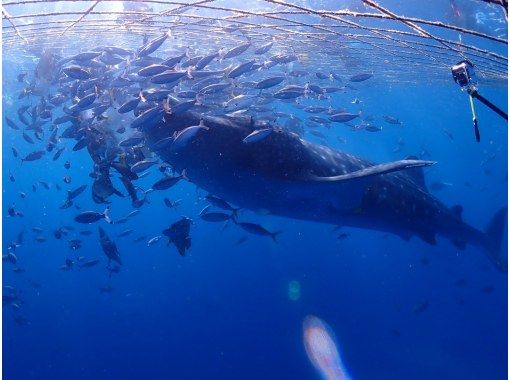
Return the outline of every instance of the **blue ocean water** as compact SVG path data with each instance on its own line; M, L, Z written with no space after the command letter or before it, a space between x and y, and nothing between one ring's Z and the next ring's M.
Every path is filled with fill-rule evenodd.
M205 223L196 216L205 205L206 192L183 180L167 191L148 194L149 203L125 223L109 225L102 220L90 226L77 224L72 219L83 210L104 210L90 196L92 162L86 150L71 152L74 141L62 141L66 149L59 160L53 162L51 153L36 162L23 162L12 157L12 145L24 156L45 142L31 146L3 123L3 251L24 230L23 243L15 250L17 265L3 262L3 284L20 290L19 310L9 305L3 307L3 379L320 379L304 352L302 324L306 315L315 315L327 322L334 332L342 360L353 379L505 379L507 372L507 274L497 270L481 250L470 246L461 251L442 237L432 246L415 237L408 241L387 233L344 227L335 232L333 226L240 210L241 219L259 223L271 231L282 231L277 241L249 234L232 224ZM445 182L444 188L429 191L448 206L463 205L463 220L483 231L496 211L507 204L507 128L503 119L477 104L482 139L479 144L474 139L467 95L452 82L389 83L375 73L374 78L358 85L355 92L333 94L333 104L349 104L355 98L363 100L358 109L375 116L383 131L372 133L335 125L327 134L327 145L378 162L394 161L409 155L421 155L438 163L424 170L427 184ZM154 246L132 242L137 236L155 237L183 215L193 218L191 248L183 258L163 239ZM3 56L3 115L16 120L16 110L27 101L16 99L23 86L15 80L20 68L10 63L20 59ZM123 263L119 273L109 273L96 228L100 226L116 241ZM508 103L506 83L481 84L480 93L502 107ZM129 199L111 197L111 216L116 221L133 210ZM60 209L67 191L85 183L89 187L76 201L80 208ZM280 102L277 109L305 119L309 114ZM102 260L92 268L79 268L77 256ZM155 168L149 176L136 183L147 189L160 175ZM55 239L52 232L65 225L76 228L61 239ZM382 115L397 116L403 125L384 124ZM82 240L82 246L74 252L66 242L75 237ZM7 209L13 204L25 217L7 217ZM163 198L182 201L178 208L166 208ZM76 262L70 270L60 270L67 258ZM135 231L127 237L116 236L129 228ZM77 234L80 229L93 231L89 237ZM323 140L308 134L305 138L316 143ZM33 69L35 63L26 62L25 70ZM34 241L35 236L45 236L45 242ZM71 184L63 183L63 176L70 176ZM290 290L298 284L298 296ZM33 232L32 227L41 227L43 232ZM48 182L48 190L39 181Z

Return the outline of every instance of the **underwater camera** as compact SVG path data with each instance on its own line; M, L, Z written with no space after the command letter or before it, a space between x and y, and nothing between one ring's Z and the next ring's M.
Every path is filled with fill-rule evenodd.
M455 82L461 86L462 90L469 89L476 89L476 76L473 64L469 60L465 60L458 63L451 68L452 75Z
M480 143L480 134L478 126L478 122L476 114L473 100L476 99L506 120L508 120L507 112L506 113L488 100L479 94L477 88L477 80L474 66L469 60L464 60L451 67L451 70L454 81L460 86L463 91L465 90L469 95L471 110L473 118L473 123L476 141Z

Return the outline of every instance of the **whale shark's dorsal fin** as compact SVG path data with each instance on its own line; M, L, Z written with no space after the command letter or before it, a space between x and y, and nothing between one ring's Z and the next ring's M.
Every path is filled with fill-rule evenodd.
M424 190L428 193L428 189L425 182L425 177L422 168L414 168L412 169L407 171L406 173L410 176L412 180ZM418 157L412 155L406 157L405 160L418 160Z
M421 167L430 166L436 163L435 161L413 160L401 160L388 163L376 165L338 176L323 177L317 176L312 176L311 180L319 182L339 182L363 178L390 173L392 172Z

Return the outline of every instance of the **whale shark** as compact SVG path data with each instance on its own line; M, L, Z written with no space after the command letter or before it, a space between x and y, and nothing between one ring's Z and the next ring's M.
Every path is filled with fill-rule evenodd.
M500 252L507 211L506 206L496 212L486 229L482 231L462 221L462 205L448 207L430 193L426 186L423 169L436 163L411 157L387 163L377 164L344 152L303 140L296 134L249 117L208 116L202 117L199 113L188 111L183 113L168 114L141 127L149 148L178 172L185 170L187 178L197 186L240 207L268 214L329 224L381 231L394 234L408 241L413 235L434 246L438 235L448 239L460 250L469 245L480 247L499 270L506 271L506 258ZM187 136L185 142L174 143L176 136L182 135L183 130Z

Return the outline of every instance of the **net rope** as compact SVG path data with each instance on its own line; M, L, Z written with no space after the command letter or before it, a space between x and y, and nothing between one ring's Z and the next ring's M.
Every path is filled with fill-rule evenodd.
M507 36L470 29L442 20L432 20L401 14L373 0L360 0L364 5L364 12L342 9L322 9L312 1L254 0L241 7L242 2L225 0L170 1L156 0L138 1L96 0L23 0L4 2L2 6L3 23L2 28L4 56L33 50L58 47L78 52L94 48L94 44L114 44L125 47L139 47L143 36L152 37L170 30L177 46L192 46L197 53L205 53L209 50L233 46L249 39L255 46L274 41L274 52L294 52L307 67L339 66L354 70L361 68L400 81L419 81L424 77L416 71L426 68L427 80L449 80L449 67L464 58L474 62L481 80L506 83L508 70ZM504 12L488 4L493 12Z

